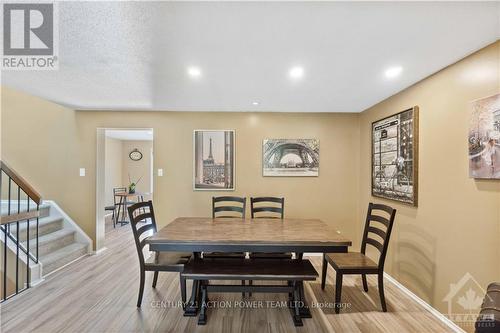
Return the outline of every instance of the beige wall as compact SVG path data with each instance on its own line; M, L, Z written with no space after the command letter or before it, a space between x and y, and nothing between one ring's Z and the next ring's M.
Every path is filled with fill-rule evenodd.
M151 169L151 151L153 147L153 141L122 141L122 182L125 186L129 184L129 175L132 182L136 182L141 176L142 178L136 188L136 192L147 193L151 193L151 178L152 174ZM129 153L136 148L143 154L143 158L138 161L134 161L129 158Z
M159 225L164 225L177 216L207 216L211 214L211 196L226 193L249 196L254 195L282 195L286 197L286 210L289 217L316 217L339 226L347 237L356 238L356 223L358 191L358 157L359 139L358 114L231 113L210 113L74 111L34 97L6 88L3 92L3 157L38 189L45 198L57 201L68 214L95 240L96 128L154 128L154 168L164 168L164 177L154 176L154 198ZM236 192L222 192L192 191L193 157L193 129L236 129ZM318 138L320 142L320 177L307 177L286 178L261 177L262 139L267 138L302 138ZM86 177L78 177L78 167L88 168ZM25 129L29 129L30 136L25 134Z
M192 133L194 129L236 129L236 188L235 195L282 195L286 197L287 215L295 217L317 217L337 226L359 246L363 219L368 201L384 201L370 196L370 126L372 121L416 105L420 107L419 207L415 208L387 201L399 210L387 260L387 271L409 288L441 311L447 311L443 299L451 283L458 281L468 271L484 286L491 281L500 279L500 181L478 181L468 178L467 141L469 101L499 92L499 45L495 44L473 55L360 114L226 113L124 112L76 112L41 99L8 89L2 90L2 157L24 176L48 199L54 199L74 218L91 237L95 238L95 200L96 128L154 128L155 168L164 168L164 178L154 175L155 201L159 224L164 225L177 216L206 216L210 214L210 197L222 192L193 192L192 187ZM320 178L264 178L261 174L262 138L320 138ZM78 167L87 167L87 177L78 177Z
M442 301L449 289L449 284L457 282L466 272L470 272L484 288L490 282L500 280L500 182L496 180L476 180L468 178L467 139L470 101L499 92L499 42L480 51L363 112L360 119L360 207L359 216L366 214L366 206L369 201L380 201L395 206L398 210L396 222L387 260L387 271L415 293L443 312L447 311L446 304ZM373 198L370 194L371 122L416 105L420 108L419 208ZM357 233L361 233L362 224L358 223Z
M126 186L126 184L123 180L123 174L122 170L123 166L123 147L122 140L106 137L105 140L105 159L104 163L105 167L105 173L104 177L105 181L105 206L114 205L113 192L113 188Z
M43 198L55 200L74 220L78 222L87 234L94 237L94 227L91 221L96 219L92 208L95 204L95 197L89 192L89 187L95 187L95 161L84 159L84 152L89 149L89 144L81 140L76 119L76 113L72 110L45 100L16 91L2 86L1 116L2 120L1 142L2 146L2 158L15 170L40 192ZM87 168L87 177L79 177L79 167ZM92 141L96 140L95 132Z

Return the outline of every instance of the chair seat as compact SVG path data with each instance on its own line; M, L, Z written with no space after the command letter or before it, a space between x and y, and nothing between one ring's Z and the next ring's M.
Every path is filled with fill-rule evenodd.
M325 254L326 260L333 266L335 270L378 270L378 265L374 261L367 256L361 253L357 252L351 252L347 253L329 253Z
M157 258L157 262L155 262L155 255L152 255L145 263L146 269L151 268L156 268L168 266L184 265L188 262L192 254L188 252L166 252L162 251L158 253Z

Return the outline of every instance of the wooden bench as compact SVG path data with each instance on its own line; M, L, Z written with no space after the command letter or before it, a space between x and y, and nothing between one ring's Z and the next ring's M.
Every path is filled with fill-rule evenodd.
M186 264L182 273L183 278L199 281L201 297L201 305L198 324L205 325L207 318L208 292L242 292L283 293L289 294L289 306L295 326L303 326L302 318L311 318L311 313L305 304L303 286L303 281L314 281L319 276L309 260L275 259L201 259L195 258ZM250 285L210 284L209 280L253 280L282 281L287 283L282 285ZM186 316L194 315L187 310Z

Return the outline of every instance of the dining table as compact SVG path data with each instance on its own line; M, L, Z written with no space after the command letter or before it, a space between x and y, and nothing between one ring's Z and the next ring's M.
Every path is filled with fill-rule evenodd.
M304 253L345 253L352 244L351 240L347 238L335 227L319 219L289 218L280 219L272 218L256 218L252 219L230 218L184 217L179 217L144 240L149 245L150 251L167 251L192 252L195 258L200 258L200 254L204 252L269 252L273 253L286 252L295 252L295 260L302 260ZM199 306L198 281L193 281L191 297L184 311L184 316L196 316ZM303 314L304 318L310 317L311 313L306 305ZM302 303L307 304L305 297L303 295Z
M129 221L127 218L128 214L127 209L130 203L129 198L136 199L137 202L143 202L145 197L151 193L139 192L118 192L114 193L115 197L119 197L118 208L117 214L115 214L115 225L118 224L123 225L129 223ZM121 215L121 221L120 218L120 213Z

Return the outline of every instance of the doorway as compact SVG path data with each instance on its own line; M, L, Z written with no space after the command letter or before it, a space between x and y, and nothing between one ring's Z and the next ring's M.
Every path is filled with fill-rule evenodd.
M126 206L142 200L148 201L153 199L153 159L154 155L153 144L154 133L152 128L98 128L97 133L96 214L96 252L103 248L106 235L118 228L129 228ZM127 197L116 195L118 193L128 193Z

